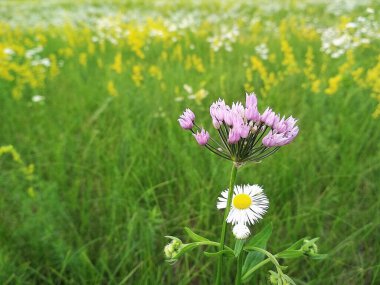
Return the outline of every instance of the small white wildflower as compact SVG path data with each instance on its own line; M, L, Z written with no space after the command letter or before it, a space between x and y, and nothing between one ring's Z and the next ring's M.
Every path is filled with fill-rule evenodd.
M177 102L180 102L184 100L184 97L176 97L173 99Z
M37 103L43 102L45 99L45 97L40 95L36 95L32 97L32 102Z
M258 185L244 185L242 186L235 186L232 201L231 208L227 220L228 223L237 224L244 224L252 225L258 221L266 212L269 206L269 202L266 196L263 192L263 189ZM218 199L217 206L218 209L223 209L227 207L228 189L221 193L221 195Z
M186 92L190 94L194 93L193 92L193 91L192 87L186 84L184 84L183 87Z
M3 50L4 54L11 56L15 54L15 52L10 48L6 48Z

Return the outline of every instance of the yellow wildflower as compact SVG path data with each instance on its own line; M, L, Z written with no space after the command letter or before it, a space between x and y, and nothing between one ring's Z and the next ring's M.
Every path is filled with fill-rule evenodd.
M154 65L153 65L151 66L150 66L148 71L149 73L152 77L157 79L158 80L162 80L162 73L158 66Z
M145 43L144 40L143 33L140 31L139 31L135 29L137 28L133 27L129 30L128 39L127 41L132 50L138 57L142 59L146 57L145 56L142 50L143 47Z
M82 53L79 54L79 61L80 65L84 66L85 68L87 64L87 54L82 52Z
M247 92L253 92L254 90L254 88L252 84L250 83L245 83L244 86L244 90Z
M12 97L17 100L20 100L22 97L23 86L19 84L17 84L12 90Z
M194 65L195 70L199 72L200 73L204 73L205 71L205 67L204 69L203 63L201 58L194 54L192 57L193 67Z
M161 55L160 56L160 61L165 61L163 62L167 61L168 57L168 55L166 51L162 51Z
M286 68L286 72L291 75L297 73L299 70L297 63L294 56L292 47L289 44L286 40L282 40L281 43L281 49L284 56L282 63Z
M189 54L186 58L185 63L185 68L186 70L190 70L192 67L192 59L190 55Z
M339 74L329 79L329 84L328 88L325 89L325 93L329 95L333 95L334 94L338 91L340 83L342 79L342 76Z
M119 94L115 86L113 81L111 80L109 80L107 86L107 90L110 95L114 97L118 96Z
M94 55L96 50L94 43L92 41L88 41L88 46L87 50L90 55Z
M247 68L245 73L247 82L252 82L253 78L252 70L251 68Z
M352 50L348 50L350 51L347 51L347 59L339 68L339 73L343 75L345 73L348 71L350 71L355 62L354 55Z
M188 70L193 69L200 73L204 73L205 71L205 67L204 69L203 63L201 58L194 54L193 55L189 55L186 57L185 64L185 69Z
M137 87L141 86L141 82L143 81L142 68L142 66L140 65L134 65L132 68L132 79Z
M50 61L50 76L52 77L56 77L59 73L59 69L56 56L53 54L52 53L49 57Z
M302 85L305 89L307 89L311 86L311 91L314 93L319 93L320 91L320 84L321 82L318 78L317 80L317 76L314 72L315 68L314 61L314 56L312 47L309 46L307 50L306 56L305 59L305 64L304 73L307 79L306 83Z
M280 78L281 80L281 76L272 72L270 74L267 70L264 64L258 57L254 56L253 56L249 59L251 60L252 68L253 71L257 71L263 83L263 87L260 91L263 96L266 96L272 87L276 85L279 81Z
M22 160L20 155L12 145L8 145L6 146L0 146L0 157L4 155L5 154L9 154L11 155L14 162L19 166L21 171L24 175L25 179L29 181L33 179L34 168L34 164L26 165L24 161Z
M58 50L58 54L66 58L68 58L72 57L74 53L72 49L69 47L64 47L66 48L61 48Z
M375 119L376 118L380 117L380 79L379 81L380 73L380 57L379 55L377 64L372 68L368 70L366 77L366 82L368 87L372 90L373 94L371 96L376 100L378 104L375 110L372 115Z
M115 71L116 73L121 74L122 72L122 56L121 52L119 52L115 55L114 62L111 67L111 69Z
M360 67L351 72L351 75L355 83L356 81L357 85L363 88L367 86L366 85L365 81L362 77L364 73L364 68Z
M312 82L311 89L313 93L319 93L320 91L320 87L321 81L318 79L316 79L316 80Z
M208 91L202 88L196 92L195 93L190 95L191 96L188 96L189 99L193 99L198 104L202 104L200 103L204 100L203 99L207 97L208 93Z
M182 48L180 44L177 44L174 49L172 56L173 60L175 60L179 62L182 62L183 58Z

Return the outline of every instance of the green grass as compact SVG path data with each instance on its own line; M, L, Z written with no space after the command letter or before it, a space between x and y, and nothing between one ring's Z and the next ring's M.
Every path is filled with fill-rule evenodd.
M217 240L220 234L222 214L216 210L216 198L228 185L230 163L197 146L191 135L180 128L176 120L185 107L190 107L205 127L212 129L207 107L221 96L229 103L244 99L245 65L255 53L253 46L260 43L260 38L254 37L249 29L241 28L241 40L234 44L232 53L221 51L215 55L215 63L211 64L209 45L203 35L189 32L179 39L184 54L196 54L202 58L207 73L201 74L188 69L174 60L156 60L165 49L171 55L174 45L151 42L143 60L136 57L127 46L115 47L108 43L105 54L99 52L89 59L87 69L79 65L77 55L85 46L78 46L74 57L66 60L57 77L47 79L45 86L35 91L26 89L21 100L14 100L10 94L11 84L0 80L1 99L0 108L0 145L13 145L26 163L35 165L34 181L27 181L9 155L0 156L0 284L213 284L216 260L204 256L197 249L172 266L164 261L163 248L166 244L165 235L175 235L187 241L183 228L187 226L213 240ZM379 238L380 212L379 188L380 182L379 121L370 116L377 104L370 96L371 90L357 86L351 78L346 77L335 95L327 96L322 90L318 95L301 86L308 79L302 73L286 76L286 80L270 90L267 96L259 93L263 83L255 73L253 84L258 93L260 111L268 104L278 112L299 118L300 133L295 142L259 164L245 167L238 172L237 183L256 183L262 185L270 201L270 210L252 232L256 232L267 223L273 222L274 230L268 248L274 252L305 236L319 237L320 252L329 254L329 258L321 261L302 260L286 262L288 274L299 284L380 284ZM288 37L300 66L304 66L304 56L309 45L314 49L317 68L328 63L328 72L318 74L327 83L347 57L334 60L319 52L320 40L306 42L290 32ZM175 88L179 87L181 95L186 96L181 85L187 83L197 90L202 81L209 94L198 106L193 100L175 101ZM355 50L355 67L373 68L380 44L376 41L368 47ZM280 41L276 34L270 35L261 32L258 36L266 37L270 51L276 54L277 62L267 64L267 69L276 73L283 71ZM96 67L96 58L102 58L105 66L111 65L118 50L123 53L124 71L120 76L105 68ZM63 35L47 34L47 44L44 55L56 54L59 47L68 46ZM145 67L143 86L136 87L131 78L131 66L138 62ZM146 70L152 64L158 65L164 75L161 82L149 77ZM111 98L107 91L107 80L114 80L120 96ZM46 97L44 104L32 104L29 97L36 92ZM224 276L225 284L232 284L235 264L231 264ZM268 267L254 278L253 284L265 284ZM284 11L273 15L271 21L277 24L292 13ZM27 192L29 186L34 186L36 194L33 199ZM32 38L35 33L31 30L22 35ZM195 44L195 50L189 49L189 43ZM159 109L165 115L155 116ZM0 36L0 44L8 39ZM309 13L321 13L317 8ZM251 15L248 9L241 12ZM352 13L359 16L361 10ZM163 81L166 89L160 88Z

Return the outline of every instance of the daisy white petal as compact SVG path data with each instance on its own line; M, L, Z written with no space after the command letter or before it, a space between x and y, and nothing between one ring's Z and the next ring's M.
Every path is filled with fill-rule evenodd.
M231 208L229 214L227 218L227 222L235 225L237 224L252 225L259 221L266 212L269 206L269 202L266 196L263 192L263 189L258 185L246 185L240 186L238 185L234 187L234 191L232 199ZM228 190L224 190L218 199L217 206L218 209L223 209L227 207L227 198Z

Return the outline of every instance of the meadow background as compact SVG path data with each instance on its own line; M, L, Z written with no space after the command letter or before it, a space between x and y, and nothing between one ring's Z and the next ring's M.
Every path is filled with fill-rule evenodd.
M271 203L269 212L255 230L272 221L274 229L268 248L274 252L307 235L320 237L320 252L329 254L329 258L321 261L300 260L287 262L289 275L299 284L380 284L380 205L379 192L380 174L379 129L380 105L380 3L375 1L226 1L76 1L0 1L0 284L212 284L215 261L196 251L172 266L164 262L163 248L167 242L163 235L176 235L187 241L182 227L187 226L209 238L219 237L222 215L216 208L216 197L228 184L230 164L198 146L190 134L183 131L176 120L187 106L197 114L197 121L210 129L209 105L220 97L229 102L245 100L245 91L257 93L260 112L269 105L282 114L299 118L300 133L295 142L259 164L244 168L239 172L237 182L262 184ZM263 270L249 284L267 284L267 270ZM234 267L224 275L225 284L232 284Z

